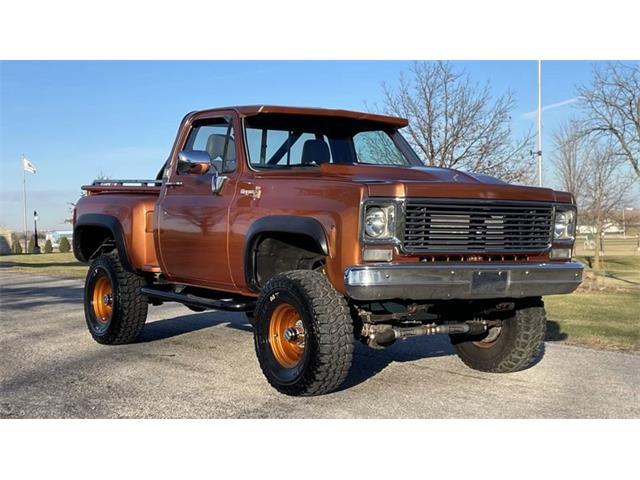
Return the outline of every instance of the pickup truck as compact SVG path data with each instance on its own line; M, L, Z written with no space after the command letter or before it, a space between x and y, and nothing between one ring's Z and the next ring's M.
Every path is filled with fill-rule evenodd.
M577 208L571 194L550 189L508 184L490 176L425 166L402 135L407 119L352 111L263 105L212 109L189 113L182 121L169 156L154 180L104 180L82 187L86 192L75 207L73 245L76 259L90 264L84 291L85 316L90 334L101 344L133 343L144 328L149 305L178 301L194 311L213 310L244 312L253 327L255 351L266 380L278 391L290 395L320 395L339 389L349 372L356 340L379 349L411 336L448 334L459 358L472 369L498 373L518 371L532 366L542 357L546 322L542 296L574 292L582 280L582 265L572 260Z

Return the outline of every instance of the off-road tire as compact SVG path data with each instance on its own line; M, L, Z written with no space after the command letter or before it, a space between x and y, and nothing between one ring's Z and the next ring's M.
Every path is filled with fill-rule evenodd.
M348 305L344 298L337 292L321 272L304 270L296 270L276 275L270 279L261 292L254 313L254 345L261 369L270 384L281 393L293 396L309 396L327 394L337 389L344 381L351 365L353 354L353 326ZM292 368L285 368L279 365L269 341L269 326L276 308L282 304L288 304L295 307L304 326L304 350L299 364Z
M84 301L85 317L90 333L96 342L107 345L127 344L135 341L143 329L146 320L148 309L148 298L140 292L146 283L144 277L131 272L124 269L120 261L118 252L114 250L96 257L91 263L86 278L84 292ZM100 328L96 327L96 316L92 304L93 288L96 277L106 275L110 281L113 289L113 302L111 318L108 322L101 322Z
M495 373L508 373L523 370L531 367L541 359L544 352L544 341L546 329L546 318L544 304L540 297L522 299L516 303L513 315L503 320L501 330L497 338L492 342L485 344L481 341L482 337L463 335L451 335L451 340L460 359L468 366L476 370Z

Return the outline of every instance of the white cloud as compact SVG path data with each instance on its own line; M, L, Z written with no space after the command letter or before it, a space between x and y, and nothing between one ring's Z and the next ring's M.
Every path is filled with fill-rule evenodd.
M572 104L578 101L578 97L574 97L566 100L543 106L542 111L559 108L567 105ZM520 115L524 118L534 118L537 114L537 109Z

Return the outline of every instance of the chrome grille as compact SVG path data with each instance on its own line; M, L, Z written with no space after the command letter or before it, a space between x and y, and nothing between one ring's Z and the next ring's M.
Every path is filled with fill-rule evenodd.
M547 250L551 241L553 214L553 205L527 202L447 200L442 201L407 199L406 210L403 249L409 253L454 252L482 253L489 252L512 252L535 253Z

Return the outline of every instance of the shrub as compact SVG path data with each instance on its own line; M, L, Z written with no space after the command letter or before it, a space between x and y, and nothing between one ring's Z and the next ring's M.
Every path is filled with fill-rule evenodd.
M71 246L67 237L62 237L60 240L59 247L59 251L62 253L66 253L70 251L71 250Z
M16 237L12 243L12 252L15 254L22 254L23 252L22 246L20 242L20 239Z
M36 236L32 235L29 240L28 244L27 253L31 254L34 253L35 243L35 237Z
M51 243L50 239L47 239L44 246L44 253L52 253L53 251L52 243Z

